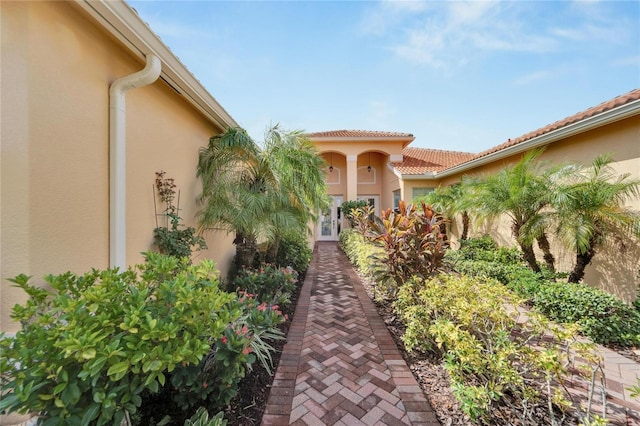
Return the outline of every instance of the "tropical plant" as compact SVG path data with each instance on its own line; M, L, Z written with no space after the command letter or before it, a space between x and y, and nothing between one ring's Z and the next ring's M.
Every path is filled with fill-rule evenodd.
M537 239L539 246L543 251L545 260L549 269L554 270L554 258L550 251L550 246L546 234L546 229L542 227L536 227L526 228L527 223L539 216L548 205L548 196L552 188L551 177L554 171L548 166L536 160L543 151L536 150L526 153L520 161L514 165L503 169L498 173L481 178L474 184L468 187L469 192L466 196L467 200L472 200L473 205L480 216L488 218L497 218L504 214L508 216L511 222L512 235L522 250L525 261L536 272L540 272L540 267L536 259L533 247L533 240ZM523 232L528 229L528 233Z
M343 214L347 219L351 227L355 227L355 222L353 217L353 213L357 210L363 208L369 204L366 200L350 200L344 201L341 205L341 210Z
M297 229L302 233L308 232L308 222L315 219L315 213L327 206L326 188L323 175L324 163L309 140L300 131L283 131L276 125L266 130L264 146L260 148L242 128L231 128L222 134L211 138L208 145L200 150L197 175L202 181L201 207L198 213L201 230L218 228L235 233L236 255L236 266L253 266L258 247L258 238L264 238L272 242L273 254L277 253L279 245L279 235L285 230Z
M366 226L356 225L365 230L363 235L366 239L383 248L384 253L377 260L382 267L379 271L376 281L383 282L391 280L399 287L413 276L427 278L444 269L444 257L446 245L441 229L442 219L437 216L430 207L423 203L419 207L400 201L398 211L390 209L383 211L381 217L372 219L361 214L359 221L368 221Z
M440 186L430 193L422 197L415 199L414 202L424 202L432 206L438 212L452 221L460 213L462 221L462 231L460 239L465 241L468 237L470 222L469 212L465 204L467 200L464 196L465 187L470 178L464 176L462 183L444 187Z
M570 166L569 172L563 174L565 181L551 193L551 203L554 209L546 214L556 225L555 232L566 245L575 252L575 265L569 276L568 281L574 283L580 282L584 276L584 272L602 244L608 237L621 234L627 236L640 236L640 213L625 206L625 202L640 195L640 180L631 178L629 173L618 175L611 165L612 159L610 153L596 157L589 167Z

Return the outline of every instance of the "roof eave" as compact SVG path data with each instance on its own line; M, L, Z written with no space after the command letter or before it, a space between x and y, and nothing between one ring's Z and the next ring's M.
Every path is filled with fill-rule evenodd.
M398 175L401 179L405 181L412 180L424 180L435 179L439 177L436 172L426 172L428 173L420 174L398 174Z
M464 172L471 169L520 153L582 133L640 114L640 100L636 100L605 112L565 126L523 142L465 163L460 164L434 174L434 177L441 178Z
M147 54L152 53L159 57L162 62L162 68L161 77L209 120L215 125L223 130L230 127L239 127L236 122L191 73L129 5L122 1L102 0L76 0L76 4L91 16L107 31L126 46L134 55L144 61Z

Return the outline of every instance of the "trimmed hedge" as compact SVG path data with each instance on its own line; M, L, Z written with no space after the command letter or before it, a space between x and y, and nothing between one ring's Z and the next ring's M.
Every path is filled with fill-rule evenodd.
M580 325L582 332L596 342L607 345L617 345L626 347L640 345L640 313L617 298L601 290L582 284L577 284L553 282L546 282L539 288L534 297L535 306L552 320L565 323L574 322Z
M562 323L577 323L581 328L581 332L597 343L627 347L640 345L640 312L607 292L582 284L571 284L564 282L556 282L555 278L535 273L523 263L521 257L517 255L517 249L500 248L488 237L466 240L458 251L449 252L447 256L458 272L485 279L492 278L499 281L522 297L532 302L536 308L553 320Z

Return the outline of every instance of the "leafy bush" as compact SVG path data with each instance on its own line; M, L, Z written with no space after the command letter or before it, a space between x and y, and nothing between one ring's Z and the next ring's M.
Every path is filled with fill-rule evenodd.
M275 349L266 341L284 338L284 334L275 327L285 319L277 306L269 306L260 303L250 295L242 294L240 298L230 301L228 307L230 311L239 314L234 322L229 324L215 342L207 356L198 364L193 364L177 368L170 380L172 387L162 390L171 396L181 410L185 410L195 405L200 401L207 400L208 405L222 410L237 393L239 383L258 358L270 372L272 367L271 354Z
M483 279L491 278L498 280L520 296L532 302L543 313L553 320L563 323L578 323L583 334L591 338L594 342L607 345L636 346L640 343L640 312L606 292L581 284L571 284L556 281L560 274L535 273L522 262L521 257L516 249L497 248L490 236L465 241L459 250L447 252L447 257L455 266L456 271Z
M508 307L517 305L522 301L497 281L442 274L429 280L413 278L400 288L395 308L407 327L403 340L409 350L439 351L444 358L444 365L450 376L453 390L463 409L473 420L487 420L503 404L521 407L523 423L530 423L525 414L535 406L548 406L550 417L562 411L570 404L560 388L552 392L550 386L561 381L570 361L569 350L573 349L591 363L584 373L588 376L597 366L597 359L588 356L592 348L575 342L576 330L571 328L561 329L539 315L532 314L526 322L518 322L518 312ZM542 339L545 332L553 333L554 340ZM537 347L529 346L535 340Z
M345 254L361 273L367 276L371 276L374 269L376 267L374 259L383 253L382 249L365 240L362 234L353 229L345 229L340 233L339 238L340 245Z
M582 284L546 282L535 295L535 306L552 320L564 323L574 322L579 324L583 333L597 343L626 346L640 346L640 312L629 306L615 297L601 290Z
M171 221L171 228L161 227L154 228L154 244L157 246L160 253L178 257L191 257L193 251L199 251L207 249L206 242L203 237L196 235L196 230L192 227L184 227L180 222L181 218L174 216Z
M528 300L532 300L539 287L544 281L542 275L534 272L523 264L513 264L481 260L477 261L465 260L455 261L455 270L461 273L483 279L494 279L505 285L521 297Z
M372 278L376 277L373 283L373 290L375 299L385 299L396 293L396 285L392 280L386 279L389 275L386 271L386 265L379 262L379 259L385 255L384 250L380 247L366 240L358 230L354 229L346 229L341 232L339 236L340 240L340 246L350 261L358 270L362 274L367 277Z
M54 292L31 286L28 277L21 275L12 280L30 295L24 306L15 305L12 317L22 323L22 329L15 337L0 339L0 370L11 374L2 376L2 390L8 394L0 402L0 410L40 413L45 425L70 424L116 424L136 413L150 401L161 400L176 408L172 412L188 413L193 407L206 401L208 407L224 408L237 392L238 384L257 359L270 369L272 348L268 341L284 337L276 327L285 320L277 306L266 306L250 296L225 293L218 288L217 272L212 261L203 261L198 265L190 265L188 260L148 252L147 263L121 273L113 269L102 271L96 270L79 277L70 273L46 277Z
M303 276L306 272L312 259L312 251L307 240L303 234L297 233L287 233L282 236L279 246L275 261L275 265L283 267L290 267L297 271Z
M29 284L29 277L21 275L12 280L30 296L25 305L15 305L11 317L23 325L15 337L0 339L0 370L10 374L2 376L3 393L7 392L0 403L0 410L41 413L45 425L70 424L119 424L125 416L135 413L141 405L144 392L156 393L177 370L199 364L209 352L217 336L221 336L229 324L237 323L243 312L228 307L236 296L220 291L214 264L206 260L197 265L187 265L187 261L150 252L146 254L148 263L123 272L113 269L102 271L94 270L82 276L69 273L45 278L53 289L52 293Z
M247 268L239 270L235 278L227 288L231 291L243 291L254 295L261 302L272 304L276 304L285 305L290 303L290 298L298 282L298 273L290 267L284 268L266 264L257 269Z
M492 237L488 235L484 235L484 236L460 241L461 246L460 250L470 253L491 251L497 249L498 245Z

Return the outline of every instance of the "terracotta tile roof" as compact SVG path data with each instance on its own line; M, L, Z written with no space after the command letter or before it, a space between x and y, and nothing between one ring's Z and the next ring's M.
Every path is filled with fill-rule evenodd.
M514 139L510 139L506 142L491 148L476 155L473 159L483 157L543 135L589 118L608 111L636 100L640 99L640 89L636 89L624 94L616 97L610 100L568 117L523 135Z
M354 130L334 130L328 131L309 133L305 134L311 138L382 138L402 138L413 137L413 135L409 133L378 131Z
M434 172L441 171L453 166L469 160L476 155L471 153L421 148L413 147L403 149L403 162L392 163L396 170L403 175L417 175L429 172Z

